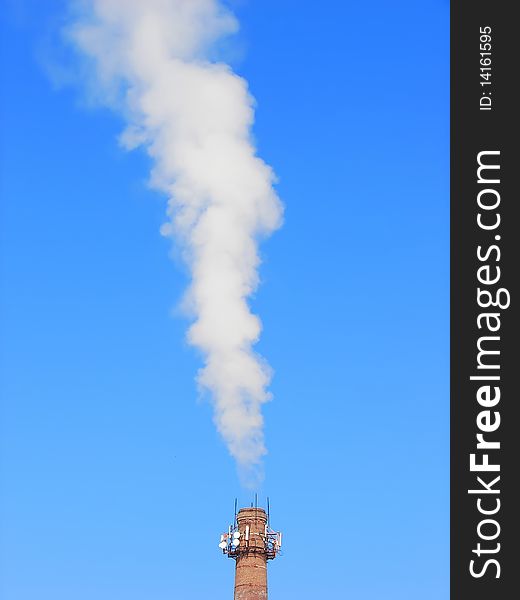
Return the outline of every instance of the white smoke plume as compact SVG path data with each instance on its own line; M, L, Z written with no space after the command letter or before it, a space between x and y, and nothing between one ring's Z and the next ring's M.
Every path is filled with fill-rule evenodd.
M93 67L96 89L108 104L117 105L128 124L121 138L126 148L144 147L153 160L152 185L168 195L168 220L161 232L176 239L191 272L191 282L185 301L195 318L187 335L189 343L201 350L205 363L198 376L199 386L210 391L214 406L215 424L241 469L257 469L265 452L261 407L269 398L270 368L253 350L262 326L257 316L251 313L247 300L258 286L258 241L281 225L282 206L273 188L274 173L257 155L251 133L254 116L254 101L243 78L236 75L228 65L210 60L219 42L237 30L236 18L217 0L86 0L78 5L67 35Z

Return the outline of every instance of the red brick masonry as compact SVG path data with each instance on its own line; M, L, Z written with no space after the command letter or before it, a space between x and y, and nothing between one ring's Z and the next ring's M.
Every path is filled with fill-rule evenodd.
M241 534L240 552L236 559L235 585L234 600L267 600L267 557L265 547L265 533L267 518L266 512L260 508L242 508L238 513L237 518L239 530ZM249 525L249 538L246 542L246 529Z

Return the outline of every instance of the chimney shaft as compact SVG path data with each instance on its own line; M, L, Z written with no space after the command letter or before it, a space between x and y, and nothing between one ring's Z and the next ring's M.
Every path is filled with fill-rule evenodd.
M282 541L282 534L271 529L268 522L268 515L264 509L251 506L251 508L242 508L235 516L235 520L225 533L221 534L219 546L223 553L236 561L235 576L234 600L267 600L268 595L267 586L267 561L273 559L280 553Z
M238 529L245 544L241 545L241 549L236 559L235 583L234 600L267 600L267 564L266 533L267 516L265 511L261 508L242 508L238 513L237 517Z

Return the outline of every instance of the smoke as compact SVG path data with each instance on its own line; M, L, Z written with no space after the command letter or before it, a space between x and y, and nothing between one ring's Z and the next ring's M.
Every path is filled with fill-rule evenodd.
M247 300L258 286L258 241L281 225L282 207L273 189L274 173L257 155L251 133L254 116L254 101L243 78L236 75L228 65L210 60L223 40L238 29L237 20L216 0L89 0L76 6L73 21L65 32L90 65L97 95L106 103L120 111L127 124L120 140L127 149L143 146L154 161L150 183L168 196L167 221L162 228L163 235L174 238L191 272L191 283L184 300L194 320L187 334L188 342L203 352L204 366L198 373L198 384L212 395L215 424L242 471L256 470L265 452L261 407L269 398L270 368L252 348L260 336L261 324L257 316L251 313Z

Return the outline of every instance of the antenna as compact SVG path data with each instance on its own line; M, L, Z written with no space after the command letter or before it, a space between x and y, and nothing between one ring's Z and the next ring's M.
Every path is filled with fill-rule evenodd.
M235 498L234 505L234 527L236 527L237 523L237 498Z
M270 501L268 496L267 499L267 526L270 527Z
M256 510L258 506L257 505L257 493L255 493L255 508Z

